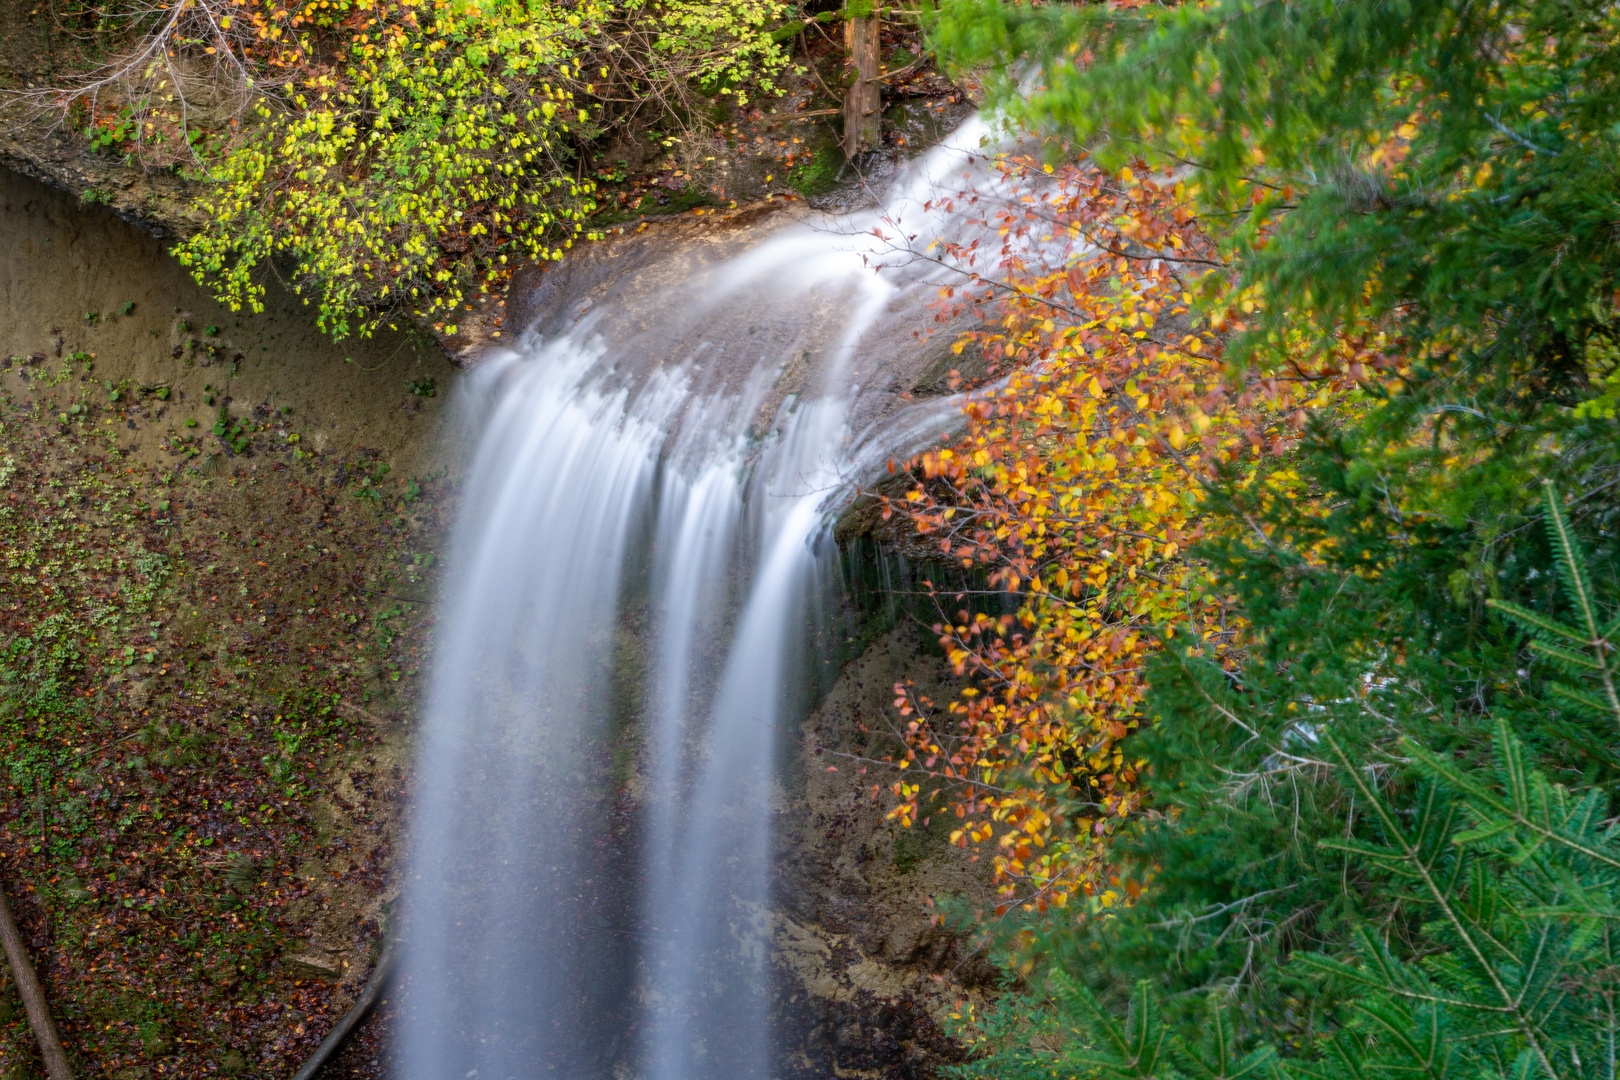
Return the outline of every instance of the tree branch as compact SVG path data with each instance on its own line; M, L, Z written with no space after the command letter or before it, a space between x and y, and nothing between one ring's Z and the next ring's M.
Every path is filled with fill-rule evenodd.
M11 972L23 1002L30 1026L38 1042L50 1080L73 1080L73 1074L38 978L14 919L2 885L0 887L0 936Z

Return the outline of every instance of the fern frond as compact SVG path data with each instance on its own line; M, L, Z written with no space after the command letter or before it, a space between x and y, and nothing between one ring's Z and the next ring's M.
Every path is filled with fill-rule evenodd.
M1477 819L1478 830L1489 828L1492 835L1514 835L1522 857L1529 857L1541 844L1549 843L1585 857L1611 870L1620 871L1620 850L1606 835L1593 835L1584 799L1571 813L1565 794L1525 766L1523 749L1504 719L1498 721L1495 741L1498 768L1496 780L1506 792L1500 795L1492 783L1462 770L1410 739L1400 744L1419 770L1440 780L1467 798L1469 811Z
M1557 719L1544 721L1544 727L1549 733L1565 740L1572 746L1612 769L1620 770L1620 757L1600 741L1589 727ZM1598 711L1595 704L1586 706L1594 712ZM1556 692L1559 688L1555 683L1553 688Z
M1145 1076L1155 1072L1168 1033L1160 1020L1157 997L1150 982L1144 979L1138 981L1133 992L1131 1005L1127 1018L1127 1032L1131 1042L1131 1051L1135 1065Z
M1135 985L1125 1023L1121 1025L1086 987L1059 970L1051 975L1055 996L1079 1025L1111 1049L1111 1054L1077 1051L1070 1056L1072 1061L1103 1071L1106 1075L1133 1080L1157 1080L1168 1034L1159 1016L1157 998L1150 983L1144 979Z
M1611 713L1608 704L1593 695L1562 683L1552 683L1550 687L1553 693L1569 702L1583 707L1591 712L1600 716L1607 716Z
M1380 1033L1378 1040L1383 1054L1398 1057L1400 1071L1435 1080L1450 1080L1450 1062L1455 1050L1448 1042L1443 1010L1431 1006L1413 1010L1388 999L1375 999L1356 1004L1357 1011Z

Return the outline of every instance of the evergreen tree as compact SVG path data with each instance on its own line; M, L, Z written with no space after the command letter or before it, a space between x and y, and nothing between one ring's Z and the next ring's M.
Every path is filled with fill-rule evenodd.
M1048 1011L1024 998L1003 1006L990 1028L992 1055L967 1071L1006 1078L1074 1075L1079 1068L1118 1077L1245 1076L1614 1076L1619 1029L1620 947L1620 829L1612 820L1613 778L1565 787L1536 765L1517 729L1536 730L1536 709L1466 719L1465 699L1403 662L1319 664L1320 678L1303 679L1304 653L1275 651L1236 682L1188 649L1160 664L1155 754L1165 815L1143 829L1133 852L1139 866L1160 868L1143 904L1081 930L1048 933L1054 1007ZM1614 648L1591 628L1615 612L1599 600L1566 516L1548 485L1544 512L1569 615L1507 603L1496 604L1570 682L1554 696L1577 703L1564 721L1615 729L1620 715L1602 696ZM1031 1018L1047 1030L1034 1044L1027 1037Z
M1150 763L1151 809L1116 855L1143 890L1139 903L1104 917L1029 923L1021 947L1043 967L979 1027L987 1056L965 1072L985 1076L1616 1076L1620 838L1613 830L1620 738L1614 634L1617 602L1615 362L1619 13L1599 2L1224 0L1150 12L1139 5L1028 7L967 0L945 7L936 41L959 60L1005 64L1000 101L1025 121L1118 156L1193 162L1209 215L1231 214L1230 253L1267 308L1233 350L1243 363L1279 364L1290 329L1307 326L1327 339L1373 324L1391 334L1405 375L1352 423L1313 430L1289 467L1306 482L1305 498L1276 499L1264 479L1216 484L1208 501L1215 538L1203 546L1213 585L1250 625L1252 648L1235 666L1175 639L1151 670L1149 716L1135 747ZM1038 63L1041 90L1022 98L1012 89Z

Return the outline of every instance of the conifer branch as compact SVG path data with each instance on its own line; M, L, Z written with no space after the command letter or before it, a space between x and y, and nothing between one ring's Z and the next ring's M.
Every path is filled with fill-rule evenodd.
M1407 838L1405 831L1377 792L1367 783L1360 770L1355 767L1330 734L1323 737L1364 799L1371 804L1382 825L1388 843L1394 847L1423 884L1431 902L1437 907L1502 1002L1514 1016L1516 1029L1549 1080L1559 1080L1557 1073L1542 1047L1535 1025L1519 1011L1519 1000L1504 983L1498 968L1485 953L1470 922L1457 910L1450 892L1436 879L1428 862Z
M1560 581L1578 616L1580 626L1573 626L1510 602L1492 598L1486 605L1509 617L1538 638L1530 643L1531 651L1570 675L1593 673L1602 689L1602 701L1575 688L1555 683L1552 688L1560 696L1598 714L1606 714L1616 730L1620 730L1620 671L1616 668L1614 647L1609 640L1614 627L1604 627L1578 538L1574 535L1552 481L1544 481L1543 494L1548 535L1557 554ZM1581 653L1552 643L1547 638L1560 638L1583 646Z

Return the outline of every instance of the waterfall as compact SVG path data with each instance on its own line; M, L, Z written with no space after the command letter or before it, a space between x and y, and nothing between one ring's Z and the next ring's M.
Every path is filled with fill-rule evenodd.
M399 1038L404 1074L412 1079L636 1076L656 1080L761 1080L770 1074L769 891L776 748L794 721L818 606L837 584L829 519L858 480L948 428L952 403L904 404L889 384L900 352L915 354L942 268L919 260L878 272L894 241L963 233L964 219L928 202L947 188L995 183L979 154L984 125L974 120L903 171L879 209L796 222L651 292L583 302L544 320L517 349L486 360L470 379L464 409L474 448L456 533L422 741L405 894L407 1013Z

